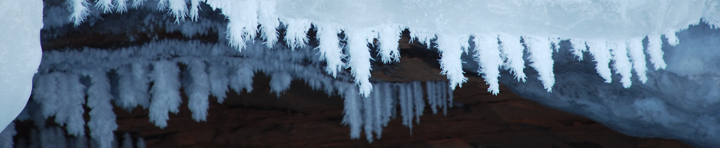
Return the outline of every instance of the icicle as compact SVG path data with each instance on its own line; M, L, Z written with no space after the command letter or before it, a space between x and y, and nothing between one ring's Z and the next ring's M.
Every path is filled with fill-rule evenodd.
M638 38L635 38L630 40L627 44L628 46L627 51L628 49L628 54L631 59L633 63L633 68L638 78L643 84L647 81L646 70L647 70L646 63L646 58L644 53L643 52L643 46L642 39Z
M561 40L559 37L548 37L548 39L551 45L550 45L552 49L553 50L555 51L553 52L558 52L560 47L559 42L560 44Z
M571 50L574 56L575 55L578 59L578 61L582 61L583 59L583 52L587 51L587 47L585 41L573 39L569 40L572 46L572 50Z
M258 7L257 0L246 0L242 1L222 1L220 6L216 6L215 3L208 3L213 7L220 8L229 21L227 27L227 34L229 41L230 45L240 51L245 48L246 44L245 42L254 40L256 36L257 30L258 20L257 13Z
M337 75L337 72L341 70L344 65L342 60L345 56L342 51L339 45L338 32L341 32L338 28L333 25L325 24L327 25L318 25L317 29L318 28L316 37L319 42L319 46L315 49L319 49L320 54L320 58L325 60L327 65L326 70L327 73L332 75L334 79Z
M440 65L442 70L441 74L446 75L450 82L450 86L453 90L457 87L462 87L462 83L466 82L467 78L463 74L461 55L462 55L463 51L461 48L462 42L467 42L467 40L459 40L458 37L453 37L446 36L438 38L438 48L441 53Z
M679 40L677 36L676 37L676 32L673 30L668 30L668 31L664 33L664 35L667 39L668 44L672 46L677 46L675 45L679 44Z
M428 101L428 105L429 104L431 109L432 109L433 114L436 114L437 112L437 99L435 82L433 81L426 81L426 89Z
M308 41L307 34L311 26L311 24L309 20L301 19L288 19L283 21L283 23L287 26L286 29L286 37L285 35L286 45L289 47L293 50L300 48L305 47ZM321 39L321 43L322 45L322 41ZM321 36L324 37L326 36Z
M615 69L615 73L620 75L622 76L620 82L622 83L623 87L628 88L631 86L632 80L631 82L632 72L632 65L629 60L627 50L627 45L624 43L609 43L609 47L611 50L613 57L613 68Z
M447 114L447 107L448 101L447 94L448 88L445 86L449 85L444 81L438 81L436 86L439 91L438 92L438 97L439 95L437 102L438 106L442 108L444 116L448 115Z
M474 59L479 65L477 73L483 74L483 78L489 86L487 91L493 93L491 94L496 95L499 93L499 89L498 78L500 75L499 67L503 65L503 61L500 55L498 40L496 35L488 35L484 34L480 35L476 35L474 39L476 49L474 55Z
M612 76L611 71L609 67L609 63L611 59L611 55L609 49L608 49L605 41L593 41L589 42L585 42L589 48L588 50L594 58L594 61L596 61L596 69L598 73L605 81L605 83L611 83L612 81L611 74Z
M525 67L523 56L524 52L524 48L520 42L520 37L514 36L507 34L503 33L499 34L498 38L500 42L500 50L504 59L507 59L505 63L504 62L505 67L509 67L511 71L515 76L515 78L519 81L525 82L526 76L523 71Z
M399 45L398 39L399 41L402 34L402 31L400 27L395 25L388 25L386 26L385 26L380 29L378 39L380 43L379 50L379 54L383 63L398 62L399 62L400 58L400 54L398 49Z
M354 87L350 87L345 90L343 95L345 100L344 101L344 116L341 124L350 125L351 131L350 135L352 139L356 139L360 137L361 129L363 124L361 111L362 103L357 92L357 89Z
M150 91L152 98L149 113L150 121L160 128L165 128L167 125L167 121L169 118L168 112L176 113L180 110L178 108L182 101L179 93L179 89L181 85L179 81L179 73L180 71L175 63L168 61L163 60L153 63L154 68L150 75L153 81L153 85Z
M90 73L91 84L87 91L88 95L88 99L87 106L91 109L89 113L90 119L88 122L88 127L90 131L90 136L103 147L109 147L114 137L113 131L117 130L116 117L113 111L111 101L112 99L110 81L104 71L95 71ZM160 83L155 83L156 87ZM160 73L166 72L170 72L168 71L163 71Z
M413 106L414 102L412 102L412 89L410 84L402 83L404 84L398 84L399 101L401 110L401 114L403 119L403 123L402 124L411 129L412 129L412 120L414 112L413 110Z
M55 122L63 126L63 124L71 135L79 136L83 136L85 132L84 131L85 122L83 118L84 110L82 106L85 104L85 89L84 85L80 83L80 79L79 75L75 74L63 73L57 73L58 91L58 97L57 104L51 106L59 107L55 115ZM45 104L51 103L53 102L42 102Z
M282 93L291 87L290 86L290 85L292 81L292 77L289 73L285 72L276 72L272 74L271 75L271 79L269 83L271 87L271 92L275 92L278 98L280 95L280 93Z
M647 36L648 40L648 43L647 52L650 57L650 60L656 70L663 69L665 69L666 65L666 64L663 59L664 54L661 48L662 48L662 41L660 37L660 35L649 35Z
M231 76L230 79L230 86L235 92L240 93L241 93L244 88L248 93L252 91L253 89L252 85L253 81L254 73L255 73L251 65L246 63L240 65Z
M117 12L122 14L122 13L127 11L127 7L126 2L128 0L115 0L116 11Z
M197 20L199 16L199 12L200 6L199 4L201 0L190 0L190 5L191 3L190 9L189 16L192 21L197 21Z
M95 6L96 7L97 7L103 11L103 13L104 13L112 12L112 0L97 0ZM77 2L76 3L77 5Z
M190 84L184 88L186 94L188 98L188 107L192 113L192 118L196 121L206 121L207 111L209 106L209 102L208 100L210 88L209 87L209 82L207 73L205 71L205 62L198 60L191 60L188 64L187 62L189 72L190 80Z
M14 137L17 133L15 129L15 125L14 122L10 122L7 127L3 128L5 129L0 132L0 147L7 148L11 148L14 146L13 139L13 135Z
M149 99L148 90L149 82L144 66L140 64L134 63L133 64L119 68L117 71L119 78L118 84L119 98L115 100L119 103L115 104L125 109L130 110L138 105L144 106L142 108L147 108L149 104Z
M412 42L415 40L417 40L422 43L425 44L428 49L432 48L431 47L431 40L436 38L436 35L428 32L426 31L417 30L412 28L408 28L410 32L410 36L411 38L410 42Z
M131 137L129 133L125 133L123 136L122 148L133 148L132 138Z
M276 0L258 0L259 4L258 15L258 20L261 25L260 27L261 31L261 38L265 40L265 44L268 48L272 48L278 39L278 33L276 29L280 23L277 16L275 16L275 12Z
M370 60L372 60L368 46L369 41L374 38L372 32L360 31L346 31L348 36L347 43L347 52L349 57L348 60L348 65L354 78L355 83L359 86L359 93L364 97L368 97L372 89L372 84L368 81L371 76L371 65Z
M81 25L80 24L89 14L89 9L86 7L90 4L85 0L67 0L67 4L68 2L70 8L72 11L71 15L70 13L69 21L73 22L75 26Z
M228 88L228 80L229 82L228 74L228 70L229 70L227 66L223 64L218 62L213 62L215 63L209 63L208 73L210 82L210 89L211 95L216 97L217 98L219 103L222 103L226 97L226 93Z
M412 98L413 98L414 103L416 123L420 124L420 116L422 116L424 111L425 103L423 99L423 92L421 83L419 81L415 81L411 83L413 90L412 92L414 93Z
M60 99L57 93L59 89L58 79L59 75L56 71L55 73L43 74L36 74L33 87L32 95L34 102L38 102L41 107L42 119L55 115L58 111L60 107Z
M373 139L373 135L372 132L374 131L374 127L373 124L377 121L373 120L375 119L375 108L376 104L374 104L374 98L372 97L366 97L364 98L360 98L363 102L363 112L364 120L363 118L364 125L364 129L366 137L369 143L372 143ZM374 91L371 95L375 93Z
M377 136L377 139L381 138L382 131L382 127L385 120L384 118L386 113L385 112L385 108L388 108L385 106L385 102L383 102L382 95L385 91L387 91L384 84L378 84L376 85L380 89L377 89L371 93L372 102L373 106L373 118L372 127L374 132Z
M385 107L383 113L383 127L387 126L388 123L393 116L394 111L396 111L394 92L392 85L389 83L382 83L380 87L383 90L381 95L382 95L384 105L383 106Z
M528 49L528 53L530 54L530 66L537 70L539 75L538 79L541 80L544 87L548 92L552 92L552 88L555 82L555 79L553 69L554 62L552 58L552 51L550 42L547 38L531 36L522 36Z
M442 95L447 95L448 99L447 103L444 103L451 108L453 107L454 100L453 91L452 89L447 89L446 87L446 93L448 94L444 94Z

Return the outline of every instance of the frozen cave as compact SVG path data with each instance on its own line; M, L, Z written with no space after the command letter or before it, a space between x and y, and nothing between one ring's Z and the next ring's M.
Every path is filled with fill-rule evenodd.
M675 139L693 147L720 147L720 52L716 51L720 44L720 0L494 0L472 1L420 0L357 0L353 1L293 0L49 0L0 1L0 18L4 27L0 27L0 121L0 147L146 147L145 137L153 143L163 134L147 135L143 131L178 130L170 121L182 114L191 117L186 122L215 123L217 119L232 123L234 112L212 110L223 105L248 111L247 102L274 104L298 110L288 112L294 119L319 120L303 111L337 107L337 125L343 125L343 138L370 144L383 138L402 139L389 133L397 131L394 122L409 128L410 136L426 137L455 130L424 126L423 122L452 122L441 119L459 117L458 113L475 109L514 114L513 110L503 110L476 103L519 105L491 97L513 94L551 108L587 118L574 117L570 124L599 123L620 133L635 137ZM532 116L514 117L498 116L477 118L499 118L521 123L508 129L534 128L548 133L553 128L527 124L548 116L537 113ZM257 115L267 125L281 119ZM155 127L143 128L133 119L141 119ZM588 147L587 142L582 142L558 147ZM478 120L478 126L467 130L494 126ZM312 97L286 97L301 92ZM184 135L198 139L213 135ZM311 125L315 128L330 127L336 125ZM439 117L428 121L422 115ZM493 139L498 135L475 137ZM494 145L501 147L516 147L520 145ZM119 122L136 127L120 127ZM340 146L324 143L327 147Z

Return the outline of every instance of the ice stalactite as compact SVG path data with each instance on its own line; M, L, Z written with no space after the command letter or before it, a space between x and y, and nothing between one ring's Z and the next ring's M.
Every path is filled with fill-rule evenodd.
M571 44L572 48L571 50L572 50L573 55L575 55L578 59L578 61L582 61L584 58L584 54L583 53L587 51L587 46L585 42L586 41L574 39L570 39L572 40L569 40Z
M351 70L351 74L355 77L355 82L359 87L359 93L364 97L368 97L371 91L373 90L372 85L369 80L371 76L371 65L370 60L372 60L368 46L369 42L370 44L375 35L370 31L364 31L360 30L358 31L346 31L347 39L347 48L346 53L348 53L348 66Z
M351 126L351 138L358 138L363 129L367 140L372 142L374 138L373 133L379 139L382 133L382 128L386 127L391 118L394 118L392 114L394 110L399 109L402 120L402 124L407 127L412 131L413 123L420 124L420 116L422 116L425 108L425 97L428 101L427 103L433 106L443 104L439 107L446 111L447 103L451 101L447 95L452 95L452 91L446 91L451 88L447 87L448 82L444 81L427 81L425 90L437 90L442 89L447 90L438 93L428 94L426 98L423 94L422 82L414 81L415 82L397 83L382 82L373 84L379 88L372 92L368 98L363 98L356 94L352 96L345 96L345 115L342 122ZM355 93L356 90L346 90L344 95L350 95L350 93ZM354 89L353 87L345 86L349 89Z
M474 59L479 65L478 69L478 73L483 75L483 78L489 86L487 91L492 93L494 95L498 95L499 91L498 77L500 76L500 67L503 63L500 53L498 41L498 35L482 34L480 35L476 35L474 39L475 47L475 51L473 54Z
M426 81L425 84L426 88L427 98L429 106L431 109L433 114L436 114L438 105L437 100L438 100L437 91L435 88L435 82L431 81Z
M276 93L276 96L279 97L281 92L282 93L286 91L286 90L290 88L290 85L292 81L292 77L289 73L283 72L278 72L271 74L271 78L270 83L269 81L271 87L271 91Z
M342 59L345 57L339 44L339 40L338 35L341 30L331 25L326 25L317 28L317 34L316 36L320 42L318 47L315 49L318 49L321 55L320 58L326 61L326 65L325 71L335 77L337 76L337 72L341 71L344 66Z
M412 119L414 116L413 106L414 104L412 96L412 90L411 86L408 85L410 84L401 84L396 84L397 88L398 86L398 99L400 110L401 110L402 122L403 125L409 127L412 131Z
M357 92L358 92L356 88L346 86L345 90L341 90L344 100L344 109L343 113L344 115L342 123L350 126L350 132L351 130L350 137L356 139L360 137L362 125L363 123L361 109L362 111L362 104L361 99L364 99L359 96Z
M102 147L109 147L114 138L113 132L117 129L116 116L112 110L113 106L110 102L112 100L110 80L108 78L105 71L93 71L89 73L92 85L88 89L88 99L87 106L92 110L89 112L90 118L88 122L88 126L90 130L90 136Z
M209 105L208 99L210 90L209 81L208 75L206 71L206 67L204 62L199 60L191 60L188 64L187 62L188 67L187 69L189 74L190 80L189 84L184 85L185 94L187 94L188 98L188 107L192 112L192 118L197 121L206 121L207 112Z
M400 53L398 49L399 44L398 42L404 29L399 26L393 25L388 25L381 28L378 32L379 48L379 54L383 63L399 62L400 58Z
M167 121L169 118L169 113L178 113L181 100L179 90L181 85L179 81L179 73L180 71L176 64L176 63L168 61L158 61L153 64L153 70L150 75L151 80L152 78L153 85L150 91L152 97L149 110L150 121L156 125L161 128L165 128L167 125Z
M218 102L223 102L226 97L226 92L228 88L229 83L228 85L229 79L228 77L229 73L229 69L228 65L225 64L220 62L210 62L208 68L207 72L208 71L210 90L210 94L218 99Z
M615 73L621 75L621 79L620 81L625 88L629 88L631 85L632 70L633 66L630 62L628 57L628 53L627 44L623 42L619 43L609 43L613 58L613 67L615 71Z
M664 62L663 57L664 54L662 50L662 44L661 35L652 34L647 36L648 43L647 44L647 52L650 57L650 59L649 59L653 65L655 69L655 70L664 69L666 68L667 64Z
M548 92L552 92L552 88L555 82L555 78L553 70L553 66L554 62L552 58L552 54L553 50L551 47L550 40L546 38L534 36L523 36L523 38L528 50L527 51L530 56L530 66L537 70L539 75L538 79L542 81L543 86Z
M285 19L284 22L286 26L286 37L285 35L286 44L293 50L300 48L305 47L308 41L307 33L311 27L312 23L308 20L300 19Z
M85 123L83 118L84 110L82 106L85 104L85 86L81 84L79 75L70 73L57 73L53 75L57 84L56 96L52 96L51 98L56 98L55 102L51 101L47 102L41 102L44 106L55 111L46 110L48 112L44 112L45 117L55 116L55 122L62 126L66 126L66 128L71 135L82 136L85 132Z
M119 76L118 85L118 98L114 100L116 100L117 105L127 110L130 110L135 107L139 105L146 109L149 105L149 96L148 92L149 84L149 79L146 72L147 72L145 64L138 63L134 63L126 66L121 67L116 71Z
M635 71L636 75L637 75L639 80L644 84L647 80L648 79L646 75L647 68L646 63L646 57L643 51L643 46L642 39L640 38L634 38L636 39L631 39L627 44L628 55L632 60L632 67Z
M414 104L415 112L416 123L419 124L420 122L420 118L423 114L425 106L425 103L423 93L423 89L421 83L422 82L416 81L415 82L411 82L412 87L412 91L411 91L413 94L412 100Z
M600 76L605 80L605 83L611 83L612 81L612 77L611 79L612 74L610 68L609 69L609 64L612 58L611 56L612 56L607 46L607 42L603 41L591 41L586 43L589 49L588 50L593 57L595 62L596 62L596 66L595 68Z
M499 34L498 38L500 42L500 49L504 61L503 65L510 69L511 73L515 75L515 79L519 81L525 82L526 76L523 70L525 67L525 62L523 56L524 48L520 42L520 37L515 36L508 34Z
M254 70L250 64L240 64L236 66L235 65L235 70L231 74L229 78L230 80L229 87L235 91L235 92L240 93L244 91L242 90L246 90L246 92L251 92L253 89L252 84L255 71ZM221 103L223 101L218 99L218 102Z
M462 83L466 82L467 78L464 76L464 72L462 68L462 62L461 57L463 50L461 49L463 42L467 43L467 40L461 40L456 37L448 36L438 37L438 48L441 54L440 64L442 70L441 74L446 75L450 83L449 87L454 90L457 87L462 87Z

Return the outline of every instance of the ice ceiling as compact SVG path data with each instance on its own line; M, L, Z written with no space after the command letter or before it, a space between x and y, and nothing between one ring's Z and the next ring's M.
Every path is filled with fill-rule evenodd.
M63 1L46 1L44 7L16 2L2 2L1 8L20 8L24 11L44 11L44 38L60 37L74 29L95 29L103 33L126 34L129 29L150 32L160 29L180 32L189 37L218 32L220 41L216 43L154 38L151 42L123 47L58 49L45 52L33 82L33 100L16 119L21 120L43 120L51 116L72 135L83 136L86 124L95 143L102 147L109 147L114 138L112 132L117 128L111 102L122 108L142 107L150 110L150 120L160 128L167 126L168 114L178 112L181 89L189 96L189 107L197 121L205 120L210 94L222 102L228 87L236 92L251 91L252 78L257 71L270 74L273 92L281 93L288 88L292 79L302 79L310 86L330 94L339 94L345 99L344 124L349 124L352 138L359 138L363 129L368 142L378 137L398 106L405 126L411 127L425 109L425 99L434 113L448 106L454 88L461 87L466 78L465 71L478 72L490 86L487 91L495 94L499 93L498 82L506 84L516 93L549 106L589 117L627 134L646 137L678 138L696 146L718 146L719 123L717 66L713 65L718 57L713 47L714 27L720 24L720 2L711 0L612 0L602 1L580 0L539 1L525 0L452 1L434 0L363 1L257 0L96 0L67 0ZM449 81L396 83L371 81L372 60L384 63L399 62L398 40L402 31L407 29L413 39L441 53L440 66ZM34 60L12 59L26 52L39 52L38 40L5 36L2 57L3 80L25 77L25 82L2 82L28 85L31 74L17 71L37 67L32 65L12 65ZM19 96L3 96L3 105L23 106L30 90L20 91L7 88L3 93ZM5 127L20 110L3 112L0 125ZM86 123L82 119L83 105L89 107L90 120ZM15 34L37 37L38 28ZM3 9L1 16L14 16L8 12L22 12L17 9ZM39 17L18 15L12 18L35 19ZM39 26L37 21L15 24ZM308 39L308 32L316 32L316 39ZM677 131L677 126L686 127L687 131ZM0 141L10 135L7 129ZM696 89L671 89L686 86ZM130 40L141 37L127 36ZM17 46L15 42L28 44ZM122 15L104 16L113 13ZM13 30L2 30L6 34Z

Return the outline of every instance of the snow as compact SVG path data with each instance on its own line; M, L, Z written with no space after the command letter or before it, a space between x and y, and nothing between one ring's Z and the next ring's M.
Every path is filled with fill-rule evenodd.
M32 0L28 1L0 1L0 22L3 22L3 27L0 27L0 43L0 74L0 110L0 128L5 128L22 111L30 97L33 81L33 76L36 72L41 59L40 30L43 26L42 9L44 4L39 0Z

